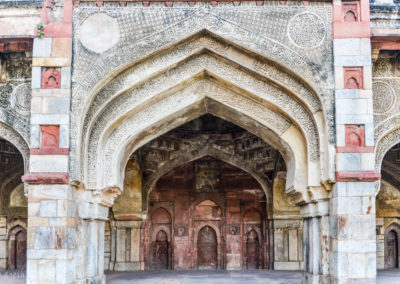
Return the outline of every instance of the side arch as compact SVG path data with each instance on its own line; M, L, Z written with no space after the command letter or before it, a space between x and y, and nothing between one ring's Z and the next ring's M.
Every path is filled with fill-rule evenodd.
M29 143L25 140L21 134L4 123L0 121L0 137L14 145L18 150L19 151L23 158L24 164L24 168L25 172L28 172L29 168Z

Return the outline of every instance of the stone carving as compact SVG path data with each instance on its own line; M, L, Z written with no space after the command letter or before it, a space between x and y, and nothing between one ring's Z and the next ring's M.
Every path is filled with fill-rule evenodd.
M79 40L83 46L92 51L98 53L102 53L107 50L114 46L119 41L120 35L118 24L116 20L106 14L102 13L96 13L88 17L79 28L78 33Z
M322 43L326 36L326 29L325 24L321 17L316 14L309 12L304 12L294 16L289 22L288 27L288 36L291 41L296 45L302 48L314 48Z
M114 204L114 200L116 199L118 195L120 195L122 191L121 190L119 187L108 187L102 190L100 195L101 203L105 205L110 207Z
M388 112L395 106L396 102L396 96L395 92L391 86L387 83L382 81L374 81L372 91L373 89L373 100L374 114L379 115L380 115L384 114Z
M400 142L400 128L398 128L390 132L378 141L377 141L375 149L375 167L378 172L380 172L382 164L383 159L385 155L392 147Z
M11 106L19 113L23 115L28 115L30 114L31 102L31 84L29 83L21 83L14 88L11 94L10 99Z
M23 136L25 140L29 140L29 136L30 128L28 127L29 123L30 111L30 102L31 98L30 89L30 84L28 80L20 81L22 80L10 81L0 82L0 122L7 124L11 128L12 128Z

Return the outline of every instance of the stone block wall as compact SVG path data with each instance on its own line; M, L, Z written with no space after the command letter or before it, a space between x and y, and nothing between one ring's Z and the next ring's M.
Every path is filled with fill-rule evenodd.
M143 266L140 261L141 241L140 235L141 233L140 227L141 225L141 221L112 221L108 227L106 225L105 240L105 269L119 271L131 271L140 270Z
M303 223L301 219L296 220L287 220L274 220L274 270L299 270L303 269Z

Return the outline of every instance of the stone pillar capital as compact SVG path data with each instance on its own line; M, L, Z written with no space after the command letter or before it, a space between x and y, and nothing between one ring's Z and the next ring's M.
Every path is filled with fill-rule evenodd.
M305 218L320 217L329 215L329 199L323 199L321 200L315 201L301 206L300 212L302 217Z
M102 205L110 207L112 207L116 198L122 193L122 190L117 186L110 186L105 188L99 192L98 191L94 192L94 196L97 202L98 202Z

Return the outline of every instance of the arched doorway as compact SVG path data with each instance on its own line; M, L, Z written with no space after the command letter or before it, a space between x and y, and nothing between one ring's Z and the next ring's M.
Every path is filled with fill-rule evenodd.
M109 267L119 267L118 262L126 266L126 262L131 260L123 250L129 249L140 254L140 267L147 269L174 269L178 270L201 269L225 269L230 270L253 269L270 269L274 267L274 226L272 220L274 212L286 219L296 218L296 220L281 223L279 227L291 232L289 241L284 242L282 250L297 250L287 258L278 259L280 270L289 267L299 267L302 260L301 245L301 228L299 208L288 201L285 191L286 175L286 166L283 158L278 151L261 139L235 124L211 115L205 115L168 132L144 145L130 157L126 167L123 193L116 199L112 215L117 219L116 226L123 226L120 231L117 227L115 256L110 255L110 263L114 257L117 261ZM138 225L125 221L129 215L136 219L140 209L148 216L140 225L140 242L136 242ZM273 194L276 190L279 203L273 208ZM117 235L121 230L129 233ZM113 240L106 246L111 248ZM133 226L128 231L125 226Z
M169 249L168 238L166 232L162 230L160 230L157 234L155 248L155 264L154 268L157 269L168 269L169 267Z
M385 249L386 255L387 253L386 260L387 268L398 268L398 257L399 253L398 246L398 238L397 234L394 230L390 230L387 234L385 242L386 246L386 251Z
M22 226L17 226L11 230L10 234L9 245L9 262L8 260L9 269L13 270L14 269L26 269L26 260L27 242L27 238L26 231Z
M151 215L152 246L152 269L167 269L171 268L171 249L170 245L171 227L171 214L165 209L161 207L155 209Z
M400 179L397 174L400 170L400 144L396 144L387 151L380 162L382 179L379 184L379 191L376 197L376 208L377 256L377 268L382 269L399 268L399 254L400 214ZM378 152L382 151L382 147L378 147Z
M0 244L8 253L8 260L6 253L2 254L4 258L0 262L0 269L25 269L26 265L27 249L27 237L26 233L27 213L27 199L25 195L24 185L21 180L25 170L24 162L24 157L16 146L7 140L0 138L0 226L1 230L0 237Z
M244 213L243 218L243 230L245 234L245 243L243 257L243 266L249 269L259 269L262 265L263 258L262 239L262 233L264 229L262 220L263 218L259 211L254 208L250 208Z
M216 233L214 229L209 226L205 226L199 231L197 241L197 259L198 269L217 269L218 263L217 248L218 246Z
M259 254L260 248L259 241L257 233L253 230L251 230L247 235L246 248L246 261L247 269L258 269L259 267Z

